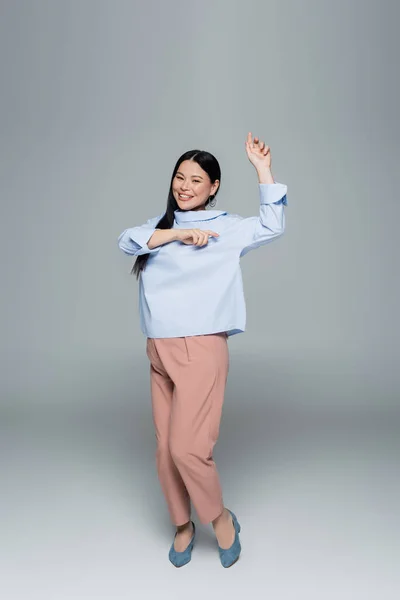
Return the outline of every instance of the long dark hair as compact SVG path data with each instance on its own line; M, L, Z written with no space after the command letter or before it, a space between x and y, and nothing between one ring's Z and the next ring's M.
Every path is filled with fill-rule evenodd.
M209 176L211 183L221 179L221 173L220 166L216 158L209 152L196 149L188 151L181 155L177 161L172 174L167 203L167 208L165 213L156 226L157 229L169 229L173 227L175 217L174 213L179 207L174 197L172 190L172 183L181 163L186 160L194 160ZM138 280L141 271L145 268L149 255L148 253L137 257L130 274L135 274ZM217 194L220 188L219 183L216 193L208 198L205 204L206 208Z

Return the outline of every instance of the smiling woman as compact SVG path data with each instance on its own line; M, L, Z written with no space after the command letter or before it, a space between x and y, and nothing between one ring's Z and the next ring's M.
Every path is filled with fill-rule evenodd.
M206 200L211 194L215 194L219 185L219 180L215 180L211 185L210 177L203 170L203 177L199 172L201 168L200 165L192 160L184 160L180 164L179 168L172 183L172 189L178 205L186 210L204 210L206 207Z
M217 159L207 151L193 150L185 153L178 160L172 173L166 212L149 220L145 224L127 229L119 235L119 247L126 253L137 257L133 270L139 279L139 299L141 329L147 338L146 350L150 363L152 407L157 441L156 461L159 479L168 507L170 516L177 529L169 554L170 561L177 567L190 562L195 536L195 526L190 516L192 502L202 523L212 522L217 539L221 564L228 568L239 558L241 547L239 539L240 526L234 513L224 506L219 476L213 457L213 450L218 438L229 365L228 338L245 331L246 311L239 259L250 251L279 238L285 230L286 185L274 182L270 169L270 149L249 137L246 143L248 157L257 170L259 181L259 215L245 218L239 215L208 208L220 189L221 172Z

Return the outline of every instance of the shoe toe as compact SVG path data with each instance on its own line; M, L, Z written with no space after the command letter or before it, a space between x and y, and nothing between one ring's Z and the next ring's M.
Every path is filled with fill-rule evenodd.
M239 540L235 538L235 541L232 546L228 549L223 549L219 548L220 560L223 567L228 567L232 565L239 558L241 551L241 545Z
M180 567L186 564L191 561L191 556L190 552L184 551L186 552L178 553L172 549L171 550L169 554L169 559L172 564L177 567Z

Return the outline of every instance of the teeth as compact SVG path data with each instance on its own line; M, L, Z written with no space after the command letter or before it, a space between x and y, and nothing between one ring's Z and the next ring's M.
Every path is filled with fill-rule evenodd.
M192 196L190 196L179 194L179 196L183 198L188 198Z

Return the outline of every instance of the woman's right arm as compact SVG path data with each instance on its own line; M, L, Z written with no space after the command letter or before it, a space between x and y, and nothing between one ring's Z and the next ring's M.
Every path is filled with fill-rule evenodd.
M137 256L156 252L165 244L174 241L180 241L187 245L203 246L207 244L209 237L219 237L219 234L211 230L189 229L156 229L155 227L163 215L150 219L143 225L127 229L121 233L118 239L120 249L127 254Z

